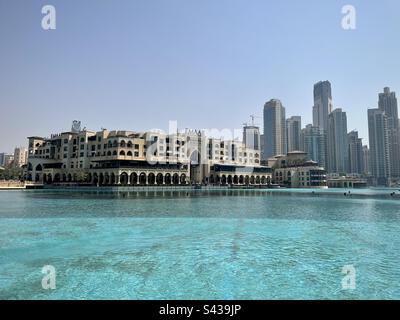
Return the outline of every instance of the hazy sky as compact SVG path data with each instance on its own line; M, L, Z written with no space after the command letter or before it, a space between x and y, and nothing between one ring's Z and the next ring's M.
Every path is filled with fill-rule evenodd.
M312 120L313 84L320 80L331 80L335 106L347 110L349 131L357 128L363 138L368 138L367 123L367 108L376 107L379 93L387 86L400 93L400 2L396 0L363 1L309 0L300 1L236 0L159 0L125 1L121 0L71 1L0 0L0 151L11 152L14 146L27 144L26 137L32 135L48 136L53 133L69 130L73 119L79 119L87 128L98 130L102 127L113 129L145 130L151 128L167 129L169 120L177 120L179 128L240 128L242 123L248 121L250 114L262 115L263 104L272 97L281 99L287 111L287 116L299 115L303 116L303 126ZM46 4L53 4L57 11L57 30L44 31L41 26L41 7ZM341 28L342 6L351 3L357 10L357 30L346 31Z

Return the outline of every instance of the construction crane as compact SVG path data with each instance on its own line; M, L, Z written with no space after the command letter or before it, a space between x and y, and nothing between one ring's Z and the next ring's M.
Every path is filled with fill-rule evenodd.
M255 126L259 125L255 123L255 119L261 118L261 117L254 115L250 115L251 121L251 126ZM246 126L250 125L247 123L242 124L245 126Z
M251 121L250 125L248 122L246 122L242 124L244 127L253 126L259 126L259 124L255 123L255 119L261 118L261 117L254 115L250 115Z

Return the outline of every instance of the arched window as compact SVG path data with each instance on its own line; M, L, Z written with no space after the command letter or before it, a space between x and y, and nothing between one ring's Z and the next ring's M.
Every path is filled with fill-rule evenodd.
M113 152L113 156L116 156L117 155L117 151L115 149Z
M123 147L123 149L126 145L125 139L124 141L123 139L120 143L120 147Z
M180 179L180 184L181 184L185 185L186 183L186 175L185 174L181 174Z
M127 146L128 148L132 148L133 146L132 142L130 141L128 141Z
M132 156L132 152L130 151L128 151L127 154L127 156Z
M127 173L126 172L122 172L124 173L121 173L120 178L120 184L123 185L127 185L128 183L129 178Z
M130 176L130 184L132 185L136 185L138 181L137 182L138 178L138 177L136 173L132 173Z
M167 173L165 176L165 183L166 185L170 185L172 181L171 176L171 174Z
M162 185L163 183L163 177L162 173L159 173L156 178L156 181L158 185Z
M173 176L172 181L174 185L178 185L179 183L179 176L176 172Z
M155 179L156 181L155 175L154 173L150 173L148 176L148 184L150 185L154 185L155 183Z
M139 176L139 184L142 185L146 185L147 179L146 175L145 173L141 173Z
M119 154L121 156L125 156L125 151L123 150L121 150Z

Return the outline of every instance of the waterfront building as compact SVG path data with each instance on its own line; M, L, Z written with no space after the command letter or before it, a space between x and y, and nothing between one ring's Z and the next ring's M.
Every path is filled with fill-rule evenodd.
M348 169L348 173L353 174L363 174L365 171L364 167L363 150L362 139L358 137L358 132L356 131L351 131L348 135L348 152L349 158Z
M332 96L331 83L328 81L321 81L314 85L314 95L313 118L313 126L318 127L323 130L328 131L328 116L332 111L333 107Z
M285 109L280 100L276 99L272 99L265 104L264 109L264 150L263 154L265 158L263 159L267 159L276 155L286 154L287 150L286 139L286 126Z
M19 167L21 167L27 164L28 158L28 152L27 148L20 147L16 147L14 151L14 166Z
M308 160L306 152L297 151L290 152L285 156L277 156L273 169L273 183L284 187L297 188L327 188L326 173L324 168L319 166L315 161Z
M327 184L329 188L366 188L368 185L367 179L360 177L362 176L356 175L352 175L340 176L336 174L337 175L328 175L327 180Z
M328 146L327 169L328 173L346 173L348 169L348 150L347 127L347 119L346 112L343 112L341 108L337 108L329 114L328 119L328 130L327 134L328 140Z
M389 158L390 166L391 178L400 178L400 132L397 100L395 92L391 92L389 87L384 88L384 92L379 94L378 108L386 114L387 120L388 140L390 152Z
M389 141L388 118L385 112L379 109L368 109L368 116L369 139L370 149L370 156L369 158L372 176L373 176L373 185L386 185L390 184L391 174Z
M192 183L205 183L222 184L231 178L239 184L240 173L246 171L251 181L267 184L267 178L271 176L270 168L260 166L260 152L246 147L242 142L208 138L200 131L188 130L171 134L155 131L144 132L124 131L112 131L104 130L96 132L84 129L53 135L49 138L29 136L29 155L26 175L27 179L47 184L78 183L93 185L185 185Z
M327 140L326 135L324 130L309 124L301 132L301 145L303 150L307 155L308 160L311 160L316 162L322 167L326 168L326 144Z
M299 116L292 116L292 117L286 120L286 126L287 146L287 150L288 152L297 151L303 151L300 144L301 130L301 117Z

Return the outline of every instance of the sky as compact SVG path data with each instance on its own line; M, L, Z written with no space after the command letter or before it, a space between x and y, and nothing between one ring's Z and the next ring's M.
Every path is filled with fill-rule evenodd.
M286 108L286 116L302 115L303 126L312 122L313 84L321 80L329 80L332 84L334 107L342 107L347 113L349 131L357 129L364 141L368 141L367 109L377 107L378 94L386 86L400 93L400 2L396 0L297 1L239 0L63 0L0 0L0 152L12 152L15 146L27 145L27 136L44 136L69 130L73 119L81 120L83 126L96 131L101 128L140 131L156 128L168 130L168 121L176 119L179 128L208 129L238 129L252 114L261 117L264 103L273 98L280 99ZM56 10L56 30L42 30L42 6L52 4ZM349 4L356 8L356 30L342 29L342 7ZM256 118L256 123L262 124L261 118Z

